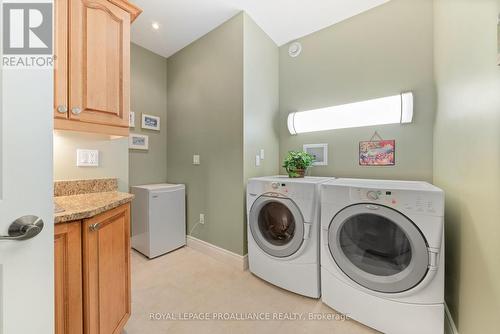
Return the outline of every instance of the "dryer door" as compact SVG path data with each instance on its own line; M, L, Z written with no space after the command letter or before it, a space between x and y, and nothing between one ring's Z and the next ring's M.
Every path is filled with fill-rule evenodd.
M304 239L304 220L298 207L291 199L279 197L263 195L256 200L252 206L249 213L249 227L254 240L261 249L268 254L274 257L287 257L296 253L300 248Z
M384 206L368 204L357 204L345 208L336 215L332 220L329 227L328 236L329 249L333 258L342 271L355 282L371 290L386 293L397 293L411 289L420 283L428 271L429 259L427 244L422 234L415 224L404 215L393 209Z

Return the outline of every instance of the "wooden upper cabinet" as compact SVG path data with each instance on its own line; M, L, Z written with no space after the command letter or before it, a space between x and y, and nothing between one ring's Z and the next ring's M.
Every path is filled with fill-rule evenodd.
M70 118L86 122L127 127L128 129L130 65L130 17L128 13L108 1L102 0L91 0L87 1L77 0L71 8L72 28L70 42L70 95L71 107ZM79 114L72 112L77 108L81 110Z
M130 280L130 204L126 204L90 219L85 220L83 224L83 263L84 291L84 328L86 334L120 334L130 315L131 309Z
M55 112L55 128L81 131L105 133L113 135L127 135L130 104L130 22L141 12L138 8L124 0L56 0L56 58ZM67 84L61 83L66 76ZM65 55L67 60L59 59ZM67 105L67 113L63 106Z

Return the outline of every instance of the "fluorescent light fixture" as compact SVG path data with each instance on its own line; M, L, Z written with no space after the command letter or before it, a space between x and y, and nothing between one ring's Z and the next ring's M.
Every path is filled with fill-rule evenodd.
M348 104L288 114L288 126L289 132L293 135L303 133L348 128L370 126L386 124L396 124L411 123L413 118L413 92L406 92L399 95L381 98Z

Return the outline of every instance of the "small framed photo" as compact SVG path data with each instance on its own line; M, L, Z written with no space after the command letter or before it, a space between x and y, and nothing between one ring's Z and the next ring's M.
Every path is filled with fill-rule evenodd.
M375 141L369 140L371 141L363 141L359 143L359 162L360 166L395 166L395 140L381 140Z
M145 129L160 131L160 117L151 115L148 115L143 113L142 116L142 128Z
M313 156L314 158L313 166L327 166L328 164L328 144L305 144L307 145L303 145L303 151Z
M129 149L144 150L148 150L149 148L149 138L147 135L135 134L130 134L129 137Z
M135 112L131 111L129 113L129 127L133 128L134 126L135 128Z

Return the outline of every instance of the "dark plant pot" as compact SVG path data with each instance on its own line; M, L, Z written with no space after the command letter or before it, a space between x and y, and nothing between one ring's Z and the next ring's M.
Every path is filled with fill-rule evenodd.
M293 171L288 171L288 174L290 178L304 178L305 176L306 170L304 169L297 169Z

